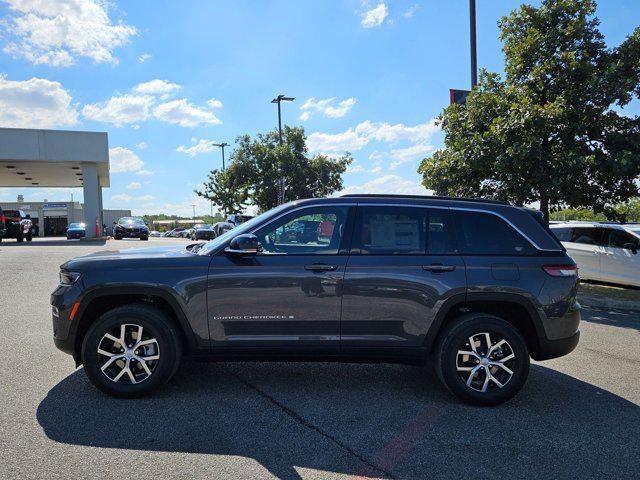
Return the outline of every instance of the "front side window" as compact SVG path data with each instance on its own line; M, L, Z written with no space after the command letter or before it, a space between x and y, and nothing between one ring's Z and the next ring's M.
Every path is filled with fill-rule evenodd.
M552 227L551 230L558 240L563 242L567 242L571 241L572 229L573 228L567 227Z
M458 242L460 253L468 255L531 255L535 253L535 249L532 244L501 218L492 214L473 211L454 211L453 214L458 232Z
M346 224L348 207L315 207L296 211L269 224L255 233L260 245L259 254L268 255L300 255L323 254L339 254Z
M360 218L357 229L357 235L361 254L382 255L422 255L429 254L433 255L453 253L454 249L447 210L422 208L418 207L362 207Z
M610 248L625 248L625 245L632 244L638 247L638 239L630 234L622 230L616 229L606 229L604 237L604 245Z

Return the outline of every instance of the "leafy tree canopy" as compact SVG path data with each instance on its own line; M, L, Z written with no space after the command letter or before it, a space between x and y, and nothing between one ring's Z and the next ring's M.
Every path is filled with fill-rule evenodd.
M310 157L306 145L306 137L303 128L285 126L283 130L283 142L280 146L277 130L257 135L254 140L248 135L239 136L236 141L236 148L232 154L228 168L223 172L213 170L203 190L195 193L212 201L228 213L238 213L249 203L256 205L261 212L277 206L278 180L281 175L285 177L285 202L305 198L325 196L342 189L342 175L352 160L349 154L336 159L318 154Z
M638 195L637 178L640 174L640 118L625 116L621 108L640 94L640 27L620 45L608 49L598 27L600 22L594 17L596 5L594 0L544 0L540 8L524 5L499 22L505 57L505 77L482 70L478 87L471 92L465 105L450 105L438 118L445 133L445 147L424 160L419 168L425 187L444 195L477 196L505 200L518 204L538 202L548 220L549 209L586 207L615 217L614 205Z

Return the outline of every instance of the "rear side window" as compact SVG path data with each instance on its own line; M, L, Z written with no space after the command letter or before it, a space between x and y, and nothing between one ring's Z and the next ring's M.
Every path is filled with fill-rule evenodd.
M616 229L606 229L604 237L604 245L611 248L624 248L628 244L632 244L638 247L638 239L630 234L622 230Z
M449 254L454 252L449 214L448 210L422 208L418 207L362 207L356 234L356 245L360 245L361 254L386 255L440 255Z
M572 228L568 227L560 227L556 228L551 228L552 233L554 234L559 241L567 242L571 241L572 232Z
M600 243L603 233L603 229L599 229L594 227L574 227L571 237L570 242L591 245L596 245Z
M458 234L458 244L460 253L468 255L531 255L536 252L535 247L512 227L498 216L487 213L471 211L452 211Z

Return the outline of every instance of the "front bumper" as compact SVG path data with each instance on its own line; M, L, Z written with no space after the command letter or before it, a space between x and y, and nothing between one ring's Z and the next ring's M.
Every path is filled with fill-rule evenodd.
M137 238L146 237L150 236L148 231L134 230L122 229L118 229L114 234L123 238Z
M65 286L59 285L50 296L50 301L52 308L52 317L54 344L60 350L75 357L75 340L78 323L78 318L74 321L70 320L71 313L75 304L79 300L81 289L80 280L72 286Z

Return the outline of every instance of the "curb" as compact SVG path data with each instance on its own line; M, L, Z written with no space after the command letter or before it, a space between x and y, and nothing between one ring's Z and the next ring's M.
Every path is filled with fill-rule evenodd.
M603 309L613 309L631 311L636 311L640 312L640 301L630 300L625 300L613 299L609 297L590 294L584 294L578 293L577 297L578 301L582 306Z

